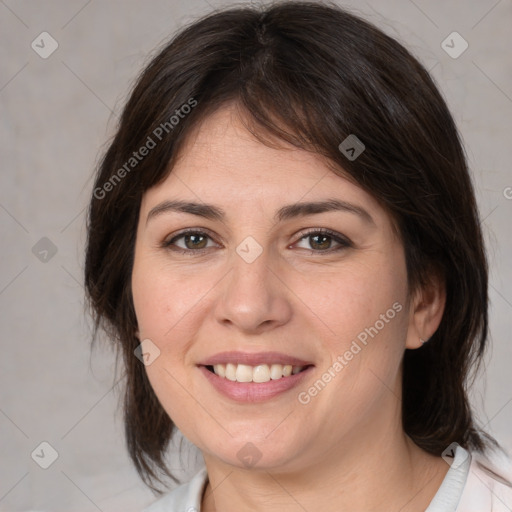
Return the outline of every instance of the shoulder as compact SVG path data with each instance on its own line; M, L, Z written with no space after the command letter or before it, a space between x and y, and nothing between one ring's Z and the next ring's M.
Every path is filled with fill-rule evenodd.
M512 509L512 459L502 452L494 451L485 457L476 452L472 452L472 459L465 487L458 506L455 512L483 512L487 511L500 512L510 512Z
M208 479L206 468L202 468L190 481L177 487L148 507L143 510L143 512L199 512L203 491Z

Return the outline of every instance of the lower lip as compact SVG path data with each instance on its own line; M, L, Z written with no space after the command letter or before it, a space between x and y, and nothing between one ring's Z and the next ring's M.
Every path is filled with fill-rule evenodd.
M265 401L292 389L300 384L306 376L313 369L313 365L309 367L297 374L263 383L242 383L234 381L221 377L210 371L204 366L199 367L203 374L218 392L229 398L238 402L251 403Z

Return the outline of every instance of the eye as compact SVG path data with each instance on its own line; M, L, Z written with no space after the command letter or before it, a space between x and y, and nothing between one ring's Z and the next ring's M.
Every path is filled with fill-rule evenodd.
M206 233L202 231L192 230L187 230L163 242L162 246L171 250L184 253L200 252L213 246L207 244L212 241L211 237Z
M294 245L314 253L329 253L339 251L353 246L347 238L340 234L326 229L317 229L302 234L301 238ZM162 243L162 247L178 252L190 255L200 253L218 245L213 240L209 234L204 231L190 229L174 235L172 238L166 240ZM300 243L309 245L309 247L300 247Z
M305 241L310 247L303 247L301 248L312 250L312 252L333 252L345 249L352 246L352 244L347 238L340 234L326 229L318 229L302 235L297 244Z

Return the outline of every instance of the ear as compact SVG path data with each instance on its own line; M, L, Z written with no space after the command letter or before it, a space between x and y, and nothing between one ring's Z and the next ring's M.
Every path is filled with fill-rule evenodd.
M428 282L418 288L411 301L409 312L409 325L406 342L406 348L411 349L415 349L420 347L431 338L439 326L443 315L446 301L446 290L444 278L440 272L432 271L429 277Z

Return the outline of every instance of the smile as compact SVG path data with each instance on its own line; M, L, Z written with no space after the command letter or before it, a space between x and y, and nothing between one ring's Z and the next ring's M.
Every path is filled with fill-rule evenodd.
M314 370L315 366L311 361L300 359L289 354L274 352L266 352L252 353L237 351L219 353L200 362L197 366L209 384L221 395L237 402L260 402L271 399L295 388Z
M261 364L256 366L252 366L245 364L238 364L228 363L226 364L216 364L212 366L207 366L207 368L218 376L234 382L247 383L253 382L256 383L265 383L270 381L289 377L299 373L306 367L302 366L294 366L290 364Z

